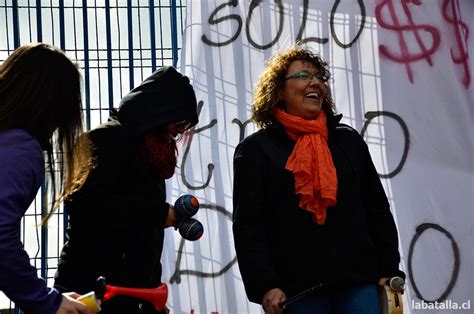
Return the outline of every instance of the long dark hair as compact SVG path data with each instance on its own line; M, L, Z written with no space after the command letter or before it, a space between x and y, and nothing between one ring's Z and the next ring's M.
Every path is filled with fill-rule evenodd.
M81 76L77 66L62 51L55 47L44 43L30 43L17 48L0 66L0 130L16 128L23 129L35 138L48 153L48 158L51 178L53 183L53 200L55 200L57 190L54 178L53 167L53 162L58 165L60 186L58 191L64 191L63 195L67 194L68 187L72 187L73 175L75 171L74 153L78 137L83 132L82 104L81 99ZM53 155L53 134L55 141L56 158Z

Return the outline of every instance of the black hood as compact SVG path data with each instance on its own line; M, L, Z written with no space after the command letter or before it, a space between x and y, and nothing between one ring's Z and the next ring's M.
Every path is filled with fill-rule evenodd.
M136 136L140 136L151 130L157 129L170 123L179 122L186 120L193 126L198 122L196 97L193 89L187 77L179 73L175 68L168 66L157 70L137 87L130 91L121 101L117 116L121 124Z

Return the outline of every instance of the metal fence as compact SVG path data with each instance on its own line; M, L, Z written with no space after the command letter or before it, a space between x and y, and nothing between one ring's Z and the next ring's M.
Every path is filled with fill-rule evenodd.
M176 65L181 43L181 36L184 24L185 8L186 0L32 0L0 0L0 64L18 46L31 42L46 42L61 48L69 57L77 62L83 75L83 99L86 127L90 129L106 121L109 115L109 110L118 104L122 96L139 83L158 67L165 65ZM53 215L47 228L38 227L47 206L42 200L47 188L43 186L21 223L22 240L34 266L38 268L38 274L47 280L50 287L55 273L60 251L64 241L64 231L68 221L61 208ZM0 313L20 313L19 309L0 292Z

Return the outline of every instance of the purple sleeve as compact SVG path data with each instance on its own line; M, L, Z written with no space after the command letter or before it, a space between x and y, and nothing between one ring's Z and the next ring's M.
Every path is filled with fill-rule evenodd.
M54 289L48 288L45 281L37 276L37 270L30 264L29 257L23 247L20 237L20 221L36 194L40 185L44 178L44 163L42 153L37 143L30 140L21 145L6 147L0 147L0 289L26 313L40 313L45 314L56 313L62 300L62 295Z

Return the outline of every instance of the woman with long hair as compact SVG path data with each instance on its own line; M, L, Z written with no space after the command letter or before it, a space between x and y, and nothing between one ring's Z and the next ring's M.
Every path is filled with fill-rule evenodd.
M55 287L61 291L74 291L83 294L95 289L98 276L104 276L110 285L123 287L154 288L161 284L162 266L160 261L164 244L165 228L178 225L173 206L166 202L166 190L165 181L174 175L177 162L177 140L190 128L198 123L196 96L188 78L169 65L157 70L122 98L118 110L113 110L107 122L84 134L92 147L93 165L91 171L78 171L79 176L73 182L84 182L64 199L64 207L70 218L66 242L63 247L55 278ZM101 304L102 313L152 314L167 313L167 309L158 312L150 302L127 296L117 296Z
M50 174L53 184L53 195L68 194L73 186L72 177L78 167L73 157L77 143L77 139L83 128L81 94L81 77L77 67L63 52L53 46L43 43L30 43L17 48L0 66L0 289L26 313L91 313L84 305L74 299L77 295L59 293L56 289L47 287L45 281L37 276L37 270L32 266L20 240L20 221L36 195L45 177L45 166L43 150L47 152ZM56 176L53 171L53 163L59 165L59 180L55 180ZM53 158L54 145L58 158ZM53 196L52 204L57 197Z

